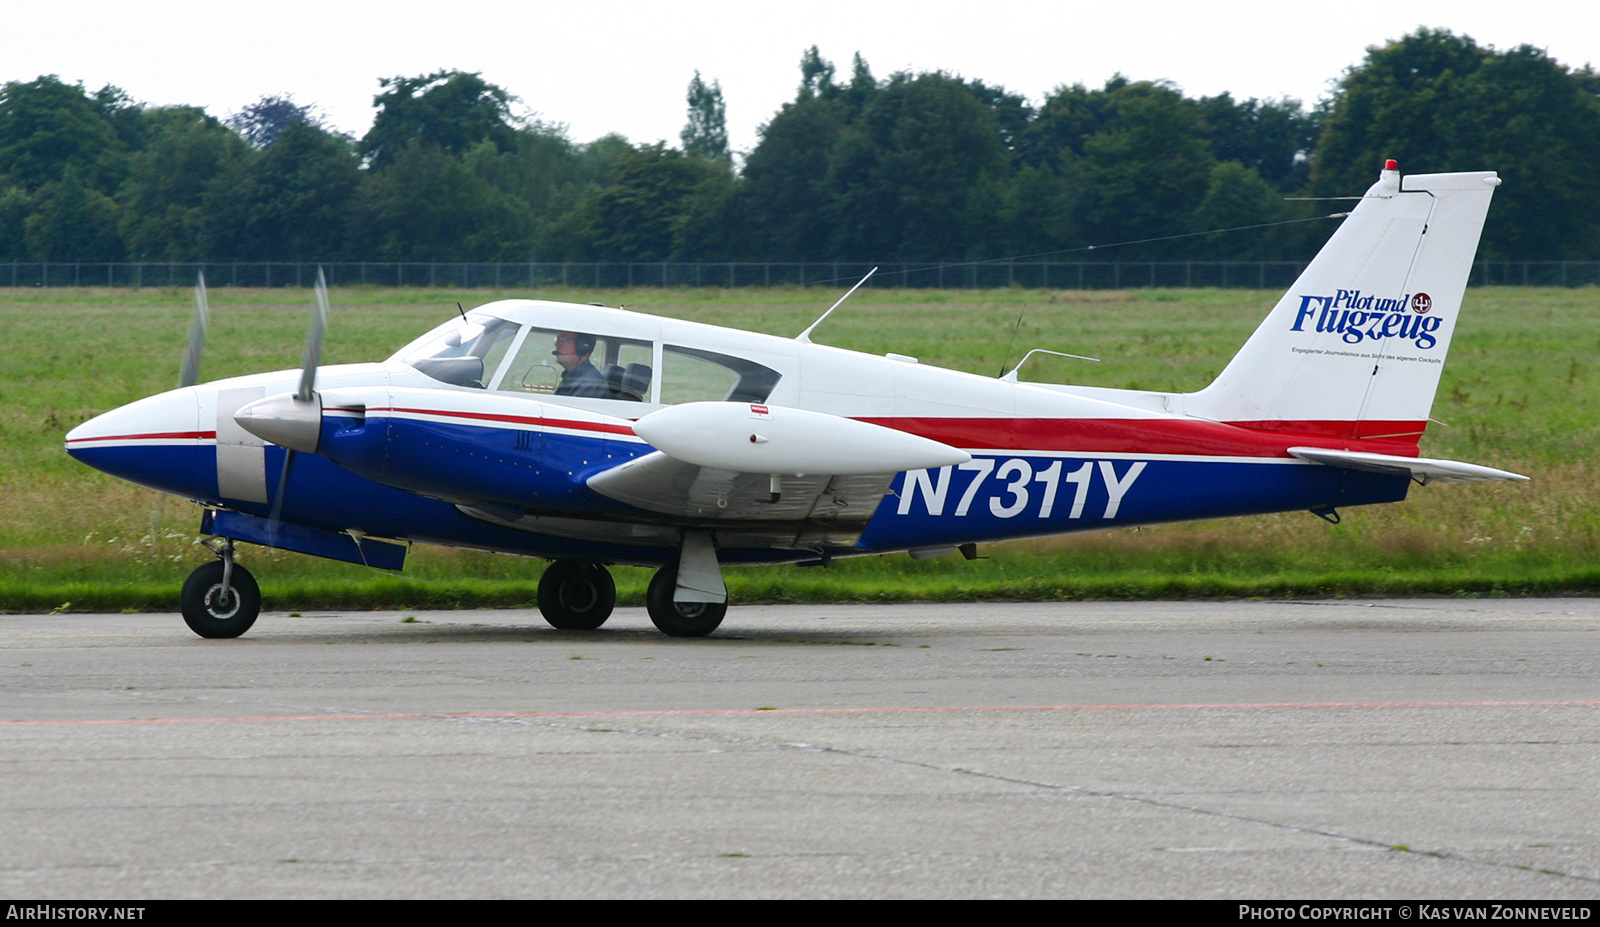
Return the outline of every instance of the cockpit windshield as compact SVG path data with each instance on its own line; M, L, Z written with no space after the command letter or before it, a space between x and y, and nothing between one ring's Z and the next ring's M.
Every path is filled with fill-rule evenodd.
M486 388L486 374L492 377L512 344L520 326L507 320L481 316L476 319L446 326L434 337L398 358L433 379L454 385L481 388Z

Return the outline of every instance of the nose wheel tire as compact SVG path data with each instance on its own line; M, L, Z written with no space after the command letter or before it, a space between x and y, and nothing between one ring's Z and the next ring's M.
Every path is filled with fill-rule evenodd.
M540 578L537 591L537 606L548 624L560 630L593 630L602 626L611 614L616 602L616 590L614 580L605 565L577 560L557 560L548 567Z
M673 596L677 583L677 565L673 564L660 568L650 582L646 596L647 611L652 621L658 629L671 637L704 637L710 635L721 623L726 613L728 603L686 602L673 602Z
M252 626L259 614L261 602L259 587L251 574L235 562L227 589L223 585L224 563L218 559L205 564L190 574L183 585L180 597L181 612L188 627L203 638L234 638L243 634Z

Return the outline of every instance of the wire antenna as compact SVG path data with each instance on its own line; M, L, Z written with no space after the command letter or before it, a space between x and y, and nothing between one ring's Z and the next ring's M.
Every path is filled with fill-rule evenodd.
M1020 312L1012 333L1011 339L1002 360L1002 364L998 376L1003 376L1006 371L1006 366L1009 362L1009 357L1011 352L1014 348L1015 342L1021 326L1026 309L1025 303L1023 308Z
M836 309L877 272L878 268L874 267L832 306L795 338L798 342L808 344L812 343L810 336L811 332L815 329Z

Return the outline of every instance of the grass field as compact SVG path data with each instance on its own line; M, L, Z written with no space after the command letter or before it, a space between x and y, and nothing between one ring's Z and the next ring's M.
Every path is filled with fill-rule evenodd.
M1305 513L1138 529L986 547L985 559L914 562L903 555L854 559L825 570L779 567L729 570L735 601L928 600L1267 595L1592 593L1600 590L1600 494L1592 461L1600 438L1600 289L1471 289L1435 405L1422 453L1529 473L1531 484L1428 485L1399 505L1348 509L1336 527ZM192 296L187 289L0 289L0 610L173 608L183 576L211 555L194 544L198 512L192 505L118 482L79 465L61 450L64 432L95 414L175 385ZM815 340L871 353L900 352L930 363L993 376L1032 346L1099 357L1099 364L1036 355L1023 379L1161 390L1197 390L1222 368L1278 297L1276 292L1240 290L1016 291L864 290L818 330ZM513 295L587 301L784 335L798 333L838 296L820 289L487 292L348 288L336 290L325 363L377 360L465 306ZM529 605L542 561L417 547L403 579L296 555L253 549L242 555L261 581L268 608ZM215 290L203 380L297 365L310 295L305 290ZM622 601L640 602L647 571L618 568Z

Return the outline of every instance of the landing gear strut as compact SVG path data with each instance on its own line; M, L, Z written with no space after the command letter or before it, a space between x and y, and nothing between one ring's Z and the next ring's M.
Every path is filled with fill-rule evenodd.
M180 596L180 606L185 622L192 631L204 638L232 638L240 636L252 626L260 612L261 596L257 583L248 571L234 562L233 540L224 538L216 549L220 559L205 564L195 570L185 581Z
M574 560L556 560L548 567L540 578L537 591L537 604L542 615L551 626L564 630L593 630L601 627L611 614L616 602L615 583L608 569L603 564Z
M670 637L705 637L717 629L726 614L727 602L675 602L674 596L677 585L679 564L670 564L659 569L650 582L646 597L647 612L658 629Z

